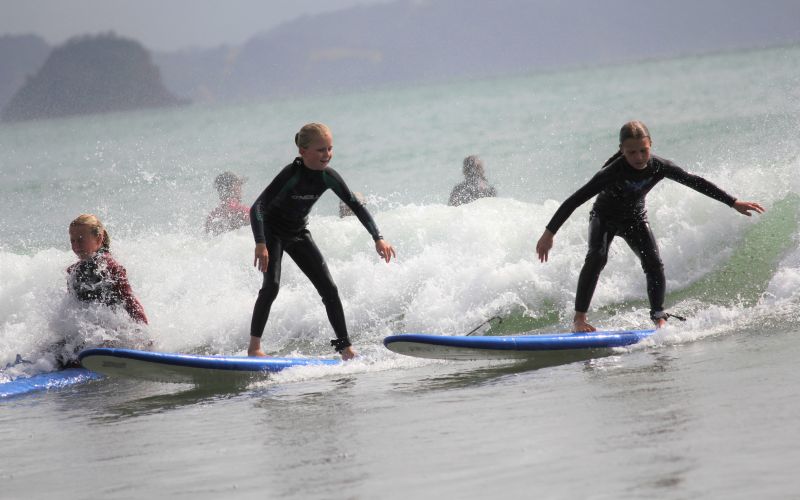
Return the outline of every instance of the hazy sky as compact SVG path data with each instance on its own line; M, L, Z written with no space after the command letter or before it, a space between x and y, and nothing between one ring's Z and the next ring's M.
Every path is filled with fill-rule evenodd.
M239 44L257 33L299 16L342 9L360 4L385 3L390 0L0 0L0 34L37 34L52 44L59 44L74 35L112 31L119 35L136 39L152 50L166 51L190 47L211 47L223 44Z

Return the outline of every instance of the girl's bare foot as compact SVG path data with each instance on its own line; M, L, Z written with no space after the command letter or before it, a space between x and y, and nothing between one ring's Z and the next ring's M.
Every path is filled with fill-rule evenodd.
M573 332L592 332L597 331L595 327L588 323L588 319L586 313L576 312L573 321Z
M358 354L353 350L352 346L348 346L342 350L340 354L343 360L346 361L354 358Z
M248 356L262 357L266 357L266 355L261 348L261 338L252 336L251 335L248 350Z

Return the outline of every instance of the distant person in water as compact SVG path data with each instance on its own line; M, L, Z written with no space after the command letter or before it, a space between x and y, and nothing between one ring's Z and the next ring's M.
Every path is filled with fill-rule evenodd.
M282 169L261 194L251 208L251 223L256 245L254 264L263 274L263 284L255 304L251 324L248 356L264 356L261 346L261 338L280 285L282 259L284 250L310 280L320 295L336 337L331 344L345 361L356 356L349 338L342 305L337 289L321 253L307 228L307 217L312 207L329 187L354 213L373 238L377 253L388 263L395 254L394 248L384 240L372 217L347 186L342 178L329 164L333 157L333 138L329 127L318 123L308 123L294 136L299 155L294 161Z
M205 225L205 231L210 234L217 235L248 225L250 221L249 217L250 207L241 203L242 193L242 186L246 180L232 172L227 171L220 174L215 178L214 185L219 195L220 203L207 217Z
M468 203L480 198L491 197L496 197L496 189L488 183L485 172L484 162L477 155L472 155L465 158L463 162L463 173L465 180L455 186L450 195L448 205L452 206L456 206Z
M350 208L345 202L340 200L339 205L339 217L342 218L355 215L353 211ZM362 193L358 192L354 192L353 194L357 202L361 205L366 205L365 199Z
M72 250L80 260L67 269L69 292L80 301L95 302L114 308L121 306L134 321L145 324L148 322L144 309L133 293L124 267L117 262L110 254L110 238L106 229L96 216L89 214L82 214L69 224L69 233Z
M590 180L562 203L548 224L536 247L540 261L546 262L554 242L555 234L575 209L596 195L589 222L588 252L577 285L573 330L577 332L595 331L595 327L588 323L587 312L601 272L606 264L611 243L615 236L621 236L639 258L646 277L651 319L658 328L664 327L670 315L663 310L666 286L664 270L656 241L650 228L645 209L645 197L652 188L664 178L674 180L733 208L742 214L750 216L750 212L763 213L765 209L758 203L738 200L704 178L688 173L670 161L651 154L652 141L648 129L642 122L633 121L625 124L620 130L619 149Z

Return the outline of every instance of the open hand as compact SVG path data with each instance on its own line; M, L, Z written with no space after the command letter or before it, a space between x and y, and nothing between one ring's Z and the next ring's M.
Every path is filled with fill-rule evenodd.
M396 257L396 253L392 245L382 239L375 242L375 247L378 254L388 263L392 257Z
M733 205L733 208L742 214L747 216L751 216L751 211L755 212L760 214L765 212L765 210L759 203L755 202L741 201L737 200Z
M262 272L266 272L268 268L269 256L266 244L262 243L257 243L255 248L254 265L258 270Z
M546 229L538 241L536 246L536 250L540 261L543 262L547 262L549 254L549 252L553 246L554 242L554 234L550 230Z

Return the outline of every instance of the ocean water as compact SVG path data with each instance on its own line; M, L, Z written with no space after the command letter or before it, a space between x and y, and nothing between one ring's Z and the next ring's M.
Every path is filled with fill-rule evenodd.
M354 190L362 192L383 234L398 250L397 262L380 262L367 233L354 218L339 219L335 194L326 194L313 211L309 226L337 281L358 359L343 366L295 368L236 392L220 393L179 385L107 380L0 402L0 498L221 498L753 498L800 498L795 466L800 460L800 391L794 363L800 358L800 247L797 240L800 215L800 47L789 47L513 77L383 89L342 95L226 106L155 110L0 126L0 367L20 354L35 363L0 371L0 381L51 369L59 340L70 346L113 339L135 346L152 339L156 350L243 355L247 345L251 309L262 278L252 266L253 242L249 227L215 238L202 233L205 216L217 204L212 179L225 169L247 176L244 200L249 203L296 153L292 137L303 123L322 120L334 130L336 168ZM535 242L560 202L586 181L615 150L618 128L631 118L645 121L653 134L653 152L711 180L739 198L761 202L769 211L751 219L674 182L664 181L648 197L649 216L667 269L669 310L689 317L640 345L600 358L542 367L523 363L429 361L395 355L382 347L382 338L400 332L463 334L494 315L504 318L489 334L569 330L577 276L584 258L589 202L560 230L548 264L535 259ZM81 212L95 212L110 230L113 253L124 266L151 323L138 328L113 311L77 305L66 296L64 269L76 259L69 248L67 224ZM280 291L264 336L264 348L272 354L330 356L330 326L314 288L287 257ZM589 315L598 327L610 329L649 328L643 275L634 255L618 240L600 281ZM451 189L460 179L461 159L480 154L499 196L459 207L445 206Z

